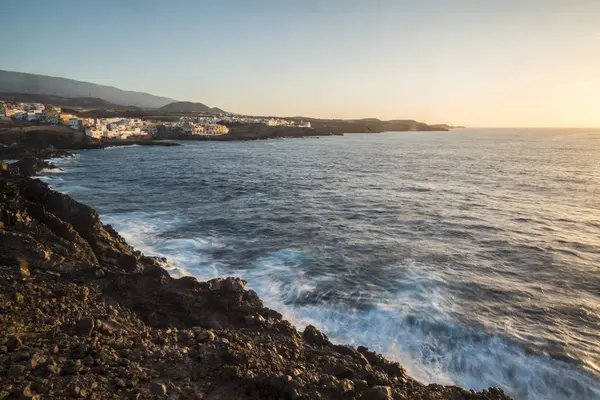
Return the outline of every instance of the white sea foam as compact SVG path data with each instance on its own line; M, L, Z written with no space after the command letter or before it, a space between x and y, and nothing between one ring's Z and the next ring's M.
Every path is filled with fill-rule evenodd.
M256 290L266 305L279 311L300 328L312 324L326 332L335 342L369 346L402 363L410 375L426 383L455 384L479 390L492 386L503 387L516 397L531 399L600 398L600 385L592 379L562 362L540 355L529 354L526 350L504 339L473 328L462 327L451 317L455 311L453 304L441 290L435 277L424 275L419 267L403 266L408 269L402 291L384 296L387 300L366 309L349 308L344 305L327 302L297 303L299 299L313 294L317 285L339 278L335 276L308 277L301 265L304 254L296 249L285 249L269 254L243 269L233 271L226 265L213 262L203 254L213 246L214 240L202 238L160 239L158 235L177 224L178 219L165 216L153 222L111 218L115 226L130 243L151 254L168 257L172 274L176 276L191 274L203 280L223 275L239 276L248 281L248 288Z
M108 146L103 149L105 150L110 150L122 148L140 147L140 145L136 144L131 144L133 145L128 145L112 146Z
M41 173L52 174L58 174L66 172L62 169L57 167L58 168L45 168L40 171Z
M410 375L424 382L455 384L479 390L492 386L506 388L516 397L533 399L600 398L600 385L589 377L563 362L540 355L529 354L526 350L500 337L485 333L478 328L468 328L458 324L451 315L457 311L445 293L440 290L436 280L419 272L419 268L409 268L407 285L413 289L395 293L395 300L366 309L349 308L342 304L323 303L315 305L297 305L295 300L314 287L316 280L307 281L298 264L290 263L289 250L278 252L282 257L278 264L275 257L268 257L261 267L240 271L239 275L248 280L250 288L255 289L267 305L278 310L300 327L312 324L327 332L334 341L356 345L366 345L383 353L390 358L402 362ZM335 277L323 277L327 280Z

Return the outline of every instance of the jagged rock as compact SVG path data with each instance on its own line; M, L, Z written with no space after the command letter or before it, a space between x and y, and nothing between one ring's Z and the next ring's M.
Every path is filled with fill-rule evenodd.
M46 374L50 376L60 375L61 370L59 366L53 362L51 362L45 365Z
M324 369L327 374L333 375L340 379L347 378L352 379L355 375L354 371L345 365L339 363L333 362L329 362L325 365Z
M246 325L250 327L259 326L263 325L265 323L265 319L262 315L258 314L259 315L249 315L245 317L245 319Z
M365 400L392 400L392 392L390 386L375 386L364 391L363 398Z
M346 393L351 392L354 390L354 383L352 380L348 379L342 379L340 382L339 387L342 392L342 393Z
M40 396L33 393L31 388L31 384L27 384L21 388L18 393L19 397L20 400L31 400L38 399L41 397Z
M283 315L275 310L273 310L268 308L264 308L262 312L262 314L265 318L270 319L281 320L283 317Z
M22 342L20 338L16 336L11 336L6 343L7 350L9 351L13 351L21 347L22 346Z
M39 352L35 352L31 357L28 362L27 365L28 368L33 369L37 368L37 366L45 361L41 354Z
M326 345L330 343L326 335L319 331L318 329L311 325L308 325L303 332L303 336L307 342L311 344L322 345Z
M216 336L212 331L203 331L196 336L196 340L199 342L203 343L204 342L211 342L215 340Z
M65 364L61 370L62 374L69 375L74 374L82 370L83 366L80 360L68 360Z
M75 327L75 331L80 335L86 335L86 336L91 334L94 328L94 321L92 318L86 317L87 318L83 318L76 323Z
M74 348L71 354L72 357L76 359L83 359L87 354L87 346L82 343L78 343Z
M144 268L142 264L138 264L138 261L136 257L132 255L124 254L119 257L118 266L128 272L135 273L144 273Z
M104 320L106 321L101 321L101 325L98 329L101 333L109 335L114 335L119 333L122 329L122 328L119 324L112 320Z
M24 365L16 364L9 367L7 374L10 377L18 377L22 376L27 369Z
M150 387L150 390L153 395L158 396L162 396L166 395L167 391L167 388L165 384L157 382L153 382Z
M239 279L241 278L235 278L229 277L224 279L222 278L218 278L208 281L209 287L213 290L217 290L237 292L241 292L245 287L246 281Z

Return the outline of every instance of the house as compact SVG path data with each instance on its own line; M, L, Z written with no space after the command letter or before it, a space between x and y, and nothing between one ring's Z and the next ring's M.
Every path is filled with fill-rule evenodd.
M87 136L94 138L99 139L103 136L103 132L100 130L95 130L87 128L85 132Z
M145 129L148 135L152 135L153 136L158 134L158 127L155 125L149 125L145 127Z
M192 134L195 135L204 135L206 131L204 126L198 125L197 125L192 128Z
M66 124L72 119L76 117L72 115L64 113L60 113L59 116L61 122Z
M229 130L226 126L222 125L214 124L208 124L204 125L204 127L205 132L203 133L206 135L219 135L226 134L230 131Z
M82 131L83 129L83 122L81 119L77 118L71 118L67 123L67 124L70 128L78 131Z
M6 107L5 110L4 114L8 117L15 117L15 115L22 113L21 109L13 108Z
M311 124L308 120L307 122L301 121L298 125L299 128L311 128Z
M34 121L40 121L40 120L42 116L40 113L32 112L28 112L26 115L26 120L29 121L33 122Z

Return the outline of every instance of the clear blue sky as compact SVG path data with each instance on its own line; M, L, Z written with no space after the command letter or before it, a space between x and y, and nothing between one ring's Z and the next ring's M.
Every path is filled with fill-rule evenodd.
M230 0L212 1L190 0L30 0L26 2L4 0L0 6L0 31L3 41L0 69L60 76L168 96L180 100L198 101L240 113L285 116L411 118L427 121L484 126L600 126L600 0L410 0L302 0Z

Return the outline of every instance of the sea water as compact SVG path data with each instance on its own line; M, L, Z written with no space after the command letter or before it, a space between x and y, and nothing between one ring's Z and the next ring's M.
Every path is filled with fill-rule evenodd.
M519 399L600 399L600 130L508 130L468 129L449 132L419 132L347 135L342 137L244 142L182 142L182 147L138 147L83 151L73 159L55 160L63 170L59 175L44 170L44 179L57 189L98 210L104 223L111 223L131 244L147 253L169 257L172 275L190 274L205 279L221 276L240 276L271 306L300 327L311 323L326 332L335 342L366 345L405 365L410 375L424 382L460 385L475 390L497 385Z

